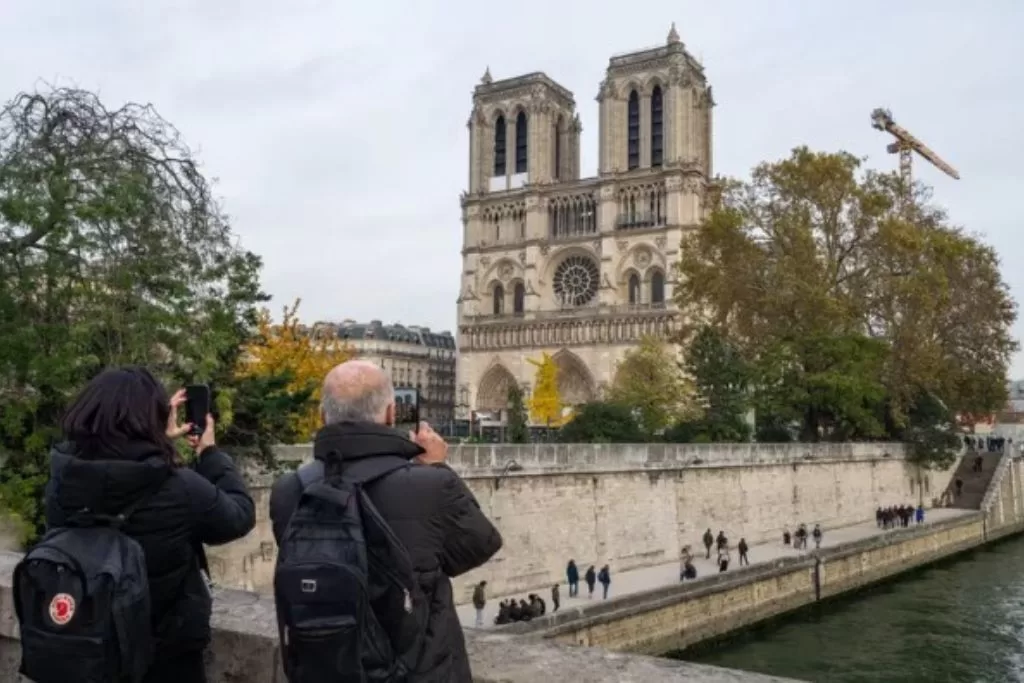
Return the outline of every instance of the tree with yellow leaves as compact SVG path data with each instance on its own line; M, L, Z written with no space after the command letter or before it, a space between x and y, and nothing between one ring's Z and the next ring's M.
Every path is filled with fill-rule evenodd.
M352 358L354 354L352 348L338 340L333 329L311 330L301 325L297 313L301 300L297 299L292 306L284 306L282 322L274 324L267 308L261 311L258 322L258 331L252 342L243 348L237 374L241 378L267 379L276 378L287 398L298 399L298 406L290 406L289 422L296 442L309 441L320 426L319 408L321 385L325 376L331 368Z
M534 388L529 403L530 418L536 423L551 427L560 427L563 422L563 405L558 386L558 368L553 358L549 354L544 353L541 360L526 359L537 368L535 376Z

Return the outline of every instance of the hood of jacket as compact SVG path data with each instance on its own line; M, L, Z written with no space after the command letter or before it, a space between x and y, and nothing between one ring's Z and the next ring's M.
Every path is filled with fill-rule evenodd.
M67 513L87 508L98 513L115 515L144 496L154 492L174 471L157 446L143 443L128 444L116 455L83 458L73 444L65 443L53 448L50 458L50 472L57 504Z
M314 444L314 457L319 460L325 460L330 457L340 457L343 461L347 461L380 456L395 456L407 459L411 459L424 453L424 449L410 440L407 435L396 429L379 424L362 422L343 422L326 426L317 433Z

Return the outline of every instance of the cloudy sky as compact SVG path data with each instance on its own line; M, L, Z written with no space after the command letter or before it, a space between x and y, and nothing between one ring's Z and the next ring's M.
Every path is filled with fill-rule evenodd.
M990 0L975 5L958 0L719 0L715 2L683 0L520 0L510 3L427 0L356 2L352 0L0 0L0 94L5 98L44 81L98 90L109 105L147 100L179 128L214 178L245 246L265 257L265 285L277 305L302 296L305 319L376 318L454 330L461 236L458 196L467 183L467 121L473 88L488 64L496 79L541 69L575 93L584 128L582 167L586 176L596 172L597 88L610 54L662 44L673 20L687 47L703 61L716 95L715 153L718 172L740 176L760 160L780 158L797 144L867 156L871 165L892 169L896 160L885 153L886 137L869 127L870 110L882 105L962 173L959 183L918 161L915 174L931 185L954 219L994 244L1002 255L1004 273L1018 299L1024 301L1024 230L1014 201L1024 189L1024 1ZM1018 359L1013 374L1024 378L1024 360Z

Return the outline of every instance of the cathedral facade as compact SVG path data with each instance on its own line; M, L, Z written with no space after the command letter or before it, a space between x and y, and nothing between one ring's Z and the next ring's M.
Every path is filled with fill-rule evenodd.
M700 63L687 51L673 26L663 46L612 57L599 88L599 165L597 177L580 178L580 122L572 93L541 72L495 81L488 70L473 93L473 107L468 126L470 134L469 187L462 197L463 263L458 304L458 402L463 410L478 411L483 419L503 420L510 385L519 384L528 396L537 369L529 362L549 353L558 365L561 397L568 406L599 399L613 378L619 360L646 335L667 336L675 329L679 315L672 301L679 247L684 232L700 224L705 191L712 173L712 94Z

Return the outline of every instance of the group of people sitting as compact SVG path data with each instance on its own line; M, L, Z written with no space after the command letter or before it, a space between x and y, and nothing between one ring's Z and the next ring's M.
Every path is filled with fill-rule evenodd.
M918 505L916 508L911 505L899 505L886 508L879 507L876 511L876 522L879 528L886 529L901 527L908 527L913 518L918 525L924 522L925 512L923 505Z
M546 611L546 602L536 594L530 594L527 600L508 599L500 602L499 607L499 612L495 620L495 625L502 625L514 622L529 621L536 617L544 615Z

